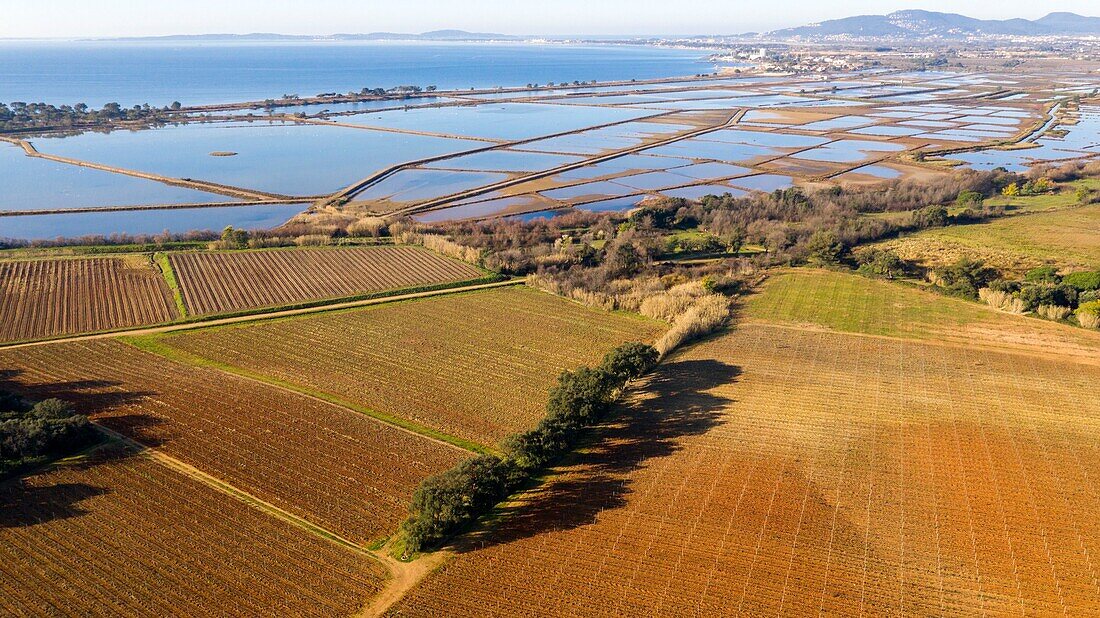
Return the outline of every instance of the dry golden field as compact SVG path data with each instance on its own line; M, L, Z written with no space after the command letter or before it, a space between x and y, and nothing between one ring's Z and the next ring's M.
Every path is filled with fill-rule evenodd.
M547 391L561 371L596 362L612 347L629 340L654 341L664 325L638 316L601 312L528 288L500 289L381 305L367 309L168 335L161 340L166 346L317 392L329 394L365 408L416 423L436 431L487 446L541 418Z
M1100 368L1077 356L1044 354L1040 346L1007 347L980 337L945 343L925 334L937 321L903 332L895 309L918 290L865 287L864 293L835 298L820 316L792 304L769 323L762 308L787 306L770 294L794 288L773 283L746 308L753 321L677 354L658 369L589 446L560 467L559 473L509 506L500 525L458 541L454 560L425 580L391 612L401 616L624 615L710 616L715 615L949 615L1095 615L1100 613L1100 498L1094 481L1100 472L1100 401L1094 396ZM988 328L1012 331L1016 318L981 310L963 320L983 318ZM953 302L934 296L921 314L936 316ZM803 286L827 279L828 275L798 272Z
M253 495L359 543L388 536L404 516L412 492L422 479L449 467L469 454L459 449L430 440L330 404L213 369L184 365L115 341L91 341L0 351L0 388L41 398L58 397L72 402L98 422L144 444L156 448Z
M157 615L290 616L351 614L383 586L384 569L368 556L343 547L282 522L148 458L111 446L83 463L67 465L0 486L0 614L8 616L145 616Z

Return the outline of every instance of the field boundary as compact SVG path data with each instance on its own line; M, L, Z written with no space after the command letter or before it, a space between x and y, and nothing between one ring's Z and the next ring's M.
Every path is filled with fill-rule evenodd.
M232 365L210 359L178 349L163 341L163 333L120 337L120 341L138 349L181 364L213 369L338 407L355 414L364 416L406 432L468 453L483 454L493 452L488 447L466 439L456 437L407 420L354 403L322 391L298 385Z
M1023 348L981 344L970 344L953 341L946 341L939 339L926 339L866 333L836 329L810 323L784 323L771 321L764 319L742 317L735 326L761 327L806 332L816 332L898 342L903 342L936 347L998 353L1031 358L1039 358L1061 362L1093 366L1100 366L1100 358L1094 358L1078 355L1062 355L1045 352L1037 347Z
M135 328L124 328L29 340L0 343L0 349L14 349L44 345L173 332L260 321L351 309L368 306L434 296L459 293L524 284L524 279L503 279L495 275L477 279L434 285L392 290L341 299L327 299L320 301L234 313L195 317L187 319Z
M168 253L164 252L155 252L153 256L154 263L158 265L161 273L173 296L180 320L188 318L188 311L184 301L178 279L172 266Z
M119 442L137 450L139 455L145 456L170 469L239 500L268 515L361 554L377 559L376 555L368 549L316 524L288 512L172 456L108 428L100 424L92 422L95 428L104 434L111 440Z

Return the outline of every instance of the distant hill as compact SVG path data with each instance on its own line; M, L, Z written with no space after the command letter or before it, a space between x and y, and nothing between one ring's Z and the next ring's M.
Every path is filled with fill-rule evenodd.
M997 20L981 20L957 14L918 10L903 10L884 15L864 15L825 21L820 23L769 32L767 36L786 38L897 38L907 39L936 38L963 38L971 36L995 35L1010 36L1059 36L1100 35L1100 17L1088 17L1066 12L1052 13L1038 20L1017 19Z
M137 41L309 41L324 40L347 41L382 41L386 40L415 41L477 41L500 40L517 40L521 37L490 33L476 33L459 30L440 30L418 34L383 32L360 34L341 33L328 35L290 35L271 33L229 34L175 35L151 37L129 37L112 40Z

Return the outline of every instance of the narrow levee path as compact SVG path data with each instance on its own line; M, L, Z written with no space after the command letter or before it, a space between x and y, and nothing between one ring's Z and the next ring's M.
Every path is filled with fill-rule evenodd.
M544 178L663 146L690 139L735 126L747 111L744 107L735 111L725 122L674 135L670 137L585 159L581 161L486 185L455 194L438 198L395 210L388 216L406 215L439 208L457 201L474 197L527 182ZM583 132L574 131L566 134Z

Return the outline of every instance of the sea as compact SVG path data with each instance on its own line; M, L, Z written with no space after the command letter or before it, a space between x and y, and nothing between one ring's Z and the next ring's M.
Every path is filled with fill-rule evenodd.
M310 95L409 85L447 89L490 88L500 86L521 86L532 83L642 79L692 75L715 70L702 51L647 46L504 43L422 42L232 41L0 41L0 102L43 102L58 105L84 103L96 108L113 101L127 107L146 103L160 107L177 101L187 106L275 98L285 94Z
M38 102L99 107L111 101L124 105L197 105L260 100L291 94L303 96L406 85L435 86L441 90L502 87L580 81L604 81L688 76L715 71L705 52L649 46L438 42L356 42L162 41L0 41L0 102ZM291 195L327 192L388 165L419 156L468 150L481 143L342 128L266 126L258 123L191 125L133 132L92 133L74 137L30 140L43 151L177 177L210 179L231 184L265 186L277 181L294 184L277 188ZM222 196L204 194L133 177L24 156L17 146L0 142L0 210L32 210L148 204L178 204L225 200ZM253 229L277 226L304 207L292 205L0 217L0 238L29 239L216 229L228 225ZM492 105L458 129L474 131L482 124L515 120L516 111L529 111L534 124L544 108ZM553 126L571 126L593 108L554 106ZM214 151L234 151L235 157L211 157Z

